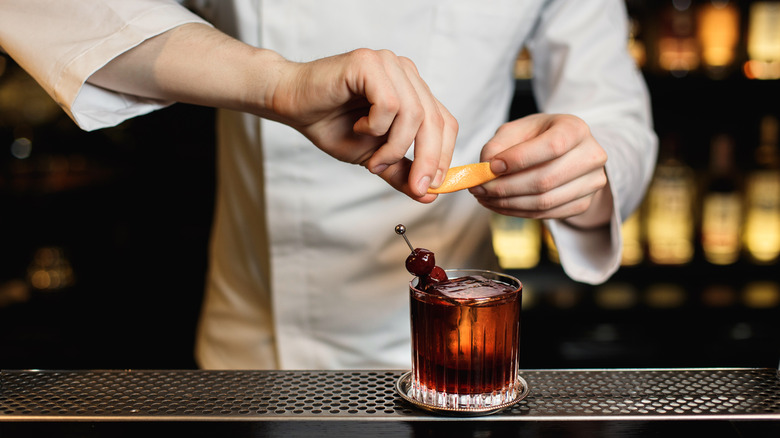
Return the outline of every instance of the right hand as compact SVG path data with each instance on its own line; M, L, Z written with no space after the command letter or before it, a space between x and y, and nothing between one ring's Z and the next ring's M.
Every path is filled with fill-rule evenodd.
M205 24L191 22L149 39L118 56L93 74L87 81L104 88L142 97L196 104L247 112L284 123L298 130L324 151L339 160L362 165L380 176L396 189L421 202L432 202L437 196L425 193L430 185L439 186L449 166L457 132L457 122L433 95L409 59L397 56L390 51L362 49L305 63L289 62L272 50L253 48ZM413 142L415 146L414 161L403 158Z
M359 49L351 52L305 63L297 63L281 60L281 73L269 99L272 118L295 128L326 153L342 161L361 165L384 179L394 188L421 202L432 202L437 195L425 194L430 185L439 186L450 164L458 129L457 121L432 94L426 83L422 80L412 61L386 50ZM403 157L414 142L414 161Z

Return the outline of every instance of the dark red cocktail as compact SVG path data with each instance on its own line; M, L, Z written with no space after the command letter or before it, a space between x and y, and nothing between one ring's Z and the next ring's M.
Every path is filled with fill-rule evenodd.
M515 399L521 389L518 383L518 354L522 283L511 276L482 270L447 270L450 280L418 289L419 277L410 282L411 306L412 358L412 379L410 396L421 402L438 407L459 408L478 408L500 405Z

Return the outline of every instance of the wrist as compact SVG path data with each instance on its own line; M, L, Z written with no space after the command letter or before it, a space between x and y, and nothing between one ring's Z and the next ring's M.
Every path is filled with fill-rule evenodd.
M594 194L590 205L586 211L580 214L563 219L563 222L573 227L581 229L590 229L602 227L610 223L614 210L614 201L609 183Z
M294 63L288 61L276 52L266 49L251 48L252 51L249 56L243 59L239 59L237 67L242 74L238 76L242 78L239 82L239 97L235 108L231 108L239 111L246 112L274 120L279 120L277 107L278 95L284 93L284 82L289 75Z

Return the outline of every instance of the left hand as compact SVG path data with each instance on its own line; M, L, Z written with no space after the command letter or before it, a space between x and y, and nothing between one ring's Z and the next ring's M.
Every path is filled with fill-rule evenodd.
M608 222L612 212L612 200L604 167L608 155L591 134L589 127L583 120L573 115L551 114L535 114L503 124L484 147L481 156L481 161L490 161L492 171L501 177L470 190L480 203L487 208L503 215L540 219L566 219L575 226L594 227Z

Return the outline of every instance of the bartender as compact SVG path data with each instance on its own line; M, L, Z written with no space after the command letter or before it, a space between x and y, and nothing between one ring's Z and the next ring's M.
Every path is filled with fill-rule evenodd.
M409 249L392 231L397 222L405 224L413 244L431 249L442 267L497 268L488 226L491 212L545 220L555 240L565 272L576 281L602 283L618 268L621 248L620 224L639 204L651 176L656 150L646 88L626 49L627 21L623 0L419 1L370 2L357 0L194 1L185 6L170 0L5 0L0 5L0 46L37 80L83 130L110 127L177 101L217 107L217 195L206 294L197 334L196 357L200 367L216 369L292 369L409 368L408 275L403 265ZM514 86L513 63L522 46L528 48L533 60L533 91L540 113L512 121L506 120ZM426 194L427 188L438 186L447 167L487 160L500 178L470 190L443 195Z

